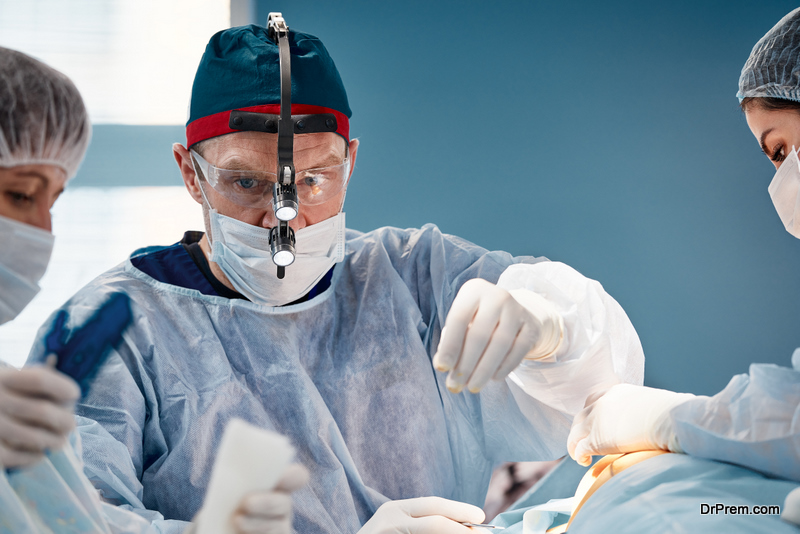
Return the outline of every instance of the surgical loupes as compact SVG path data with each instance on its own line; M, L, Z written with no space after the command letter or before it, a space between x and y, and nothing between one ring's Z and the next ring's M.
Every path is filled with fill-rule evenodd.
M288 28L281 13L269 13L267 26L270 38L274 39L279 48L280 76L280 116L278 122L278 149L277 180L273 188L273 206L278 223L270 232L270 243L273 262L277 265L277 278L282 279L285 274L285 267L293 263L295 256L295 234L288 222L296 217L298 212L298 200L295 179L295 170L293 162L293 143L294 127L291 115L291 75L290 52L288 40Z

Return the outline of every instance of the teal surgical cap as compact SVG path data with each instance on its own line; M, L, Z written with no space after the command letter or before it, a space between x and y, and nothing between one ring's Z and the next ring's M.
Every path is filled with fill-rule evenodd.
M267 28L256 25L229 28L212 36L202 57L193 83L187 127L187 142L188 147L200 141L235 131L228 127L230 112L234 110L279 114L280 104L280 66L278 45L269 37ZM289 40L291 59L292 99L292 114L308 114L333 113L337 120L337 132L349 141L349 118L352 114L344 87L336 66L322 42L316 36L289 30Z
M786 15L756 43L741 72L737 96L740 102L747 97L769 97L800 101L800 7Z

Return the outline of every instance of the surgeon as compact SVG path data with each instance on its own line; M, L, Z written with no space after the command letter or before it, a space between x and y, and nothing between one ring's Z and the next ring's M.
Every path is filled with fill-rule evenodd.
M343 206L359 152L359 141L350 137L351 110L336 66L319 38L289 28L287 55L281 60L278 42L268 28L252 25L225 30L212 36L199 65L192 89L185 145L175 144L172 150L187 189L205 216L205 232L188 232L176 245L143 249L92 282L63 306L78 323L113 291L129 295L134 318L121 346L109 356L76 411L95 423L80 425L87 473L106 499L139 513L164 532L180 532L202 504L213 458L226 423L235 417L288 436L311 475L309 484L294 494L294 533L469 534L462 522L481 523L481 508L493 468L503 461L555 459L563 455L572 417L584 407L587 398L620 383L642 384L643 356L638 336L623 310L600 286L562 263L489 251L428 225L420 229L381 228L364 234L346 228ZM276 216L275 183L291 174L277 165L291 154L298 200L298 213L283 226ZM291 67L291 107L281 109L281 68ZM273 254L277 227L287 247L294 235L294 262ZM289 126L291 151L279 151L280 121Z
M768 475L800 482L800 348L791 357L792 369L766 364L752 364L749 374L734 376L725 389L713 397L699 396L627 384L618 384L577 415L569 436L569 454L580 463L587 466L592 455L653 449L661 449L741 465ZM788 232L800 238L800 87L800 9L796 9L784 17L756 44L742 70L737 94L749 127L761 149L774 165L776 172L768 191L781 221ZM794 500L793 522L800 523L800 493Z
M51 230L51 209L69 179L75 175L87 149L91 135L91 126L80 94L67 76L18 51L0 47L0 251L0 324L7 323L16 317L39 291L38 283L47 268L54 242ZM19 369L3 368L0 362L0 464L7 468L28 466L43 458L44 450L62 447L75 426L72 408L80 393L73 380L47 367Z
M91 123L82 99L76 87L65 75L18 51L0 47L0 249L0 324L12 320L39 292L38 282L47 268L54 241L51 231L51 208L71 178L75 176L88 147L91 135ZM6 367L0 361L0 468L0 532L61 532L71 524L71 532L155 532L149 523L129 512L104 507L83 475L74 451L80 447L72 431L75 427L73 407L80 394L79 387L72 379L48 366L27 367L20 370ZM244 499L232 520L240 533L288 533L291 516L290 491L304 484L307 477L304 467L295 465L288 468L274 491L253 493Z

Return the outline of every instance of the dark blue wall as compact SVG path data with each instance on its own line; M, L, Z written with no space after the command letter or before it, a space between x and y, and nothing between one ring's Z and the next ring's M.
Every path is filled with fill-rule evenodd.
M733 374L745 372L750 361L788 364L792 349L800 344L800 243L783 230L766 190L774 171L753 140L734 99L740 70L756 40L795 5L790 1L644 2L480 2L459 0L402 2L295 0L258 3L260 19L270 11L282 11L289 26L321 36L338 64L353 108L352 132L362 143L346 206L349 226L365 231L381 225L418 226L428 222L485 246L560 260L599 280L627 311L638 330L647 354L647 385L708 394L720 390ZM183 139L181 127L99 126L78 184L181 184L170 153L170 142Z

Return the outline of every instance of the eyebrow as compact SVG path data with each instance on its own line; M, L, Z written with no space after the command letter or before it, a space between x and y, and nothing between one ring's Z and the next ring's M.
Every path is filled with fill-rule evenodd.
M227 170L240 171L252 171L263 170L265 169L254 168L250 165L249 165L244 161L237 158L233 158L226 162L224 167L219 167ZM268 172L273 172L272 170Z
M301 171L339 165L347 158L347 151L344 159L341 159L335 154L330 154L321 160L315 161L312 165L299 170ZM224 167L220 167L226 170L239 171L263 171L263 168L255 168L239 158L233 158L226 162ZM270 173L275 174L276 169L272 170L269 170Z
M339 154L335 153L328 153L325 157L320 160L316 160L309 166L303 170L322 168L322 167L335 166L341 165L343 162L349 158L349 147L345 146L345 151L344 158L341 158Z
M19 171L15 173L15 177L29 177L38 178L43 181L45 185L49 185L49 178L43 174L36 171Z
M765 142L766 137L774 130L774 128L770 128L762 132L762 133L760 137L760 145L763 153L770 157Z

